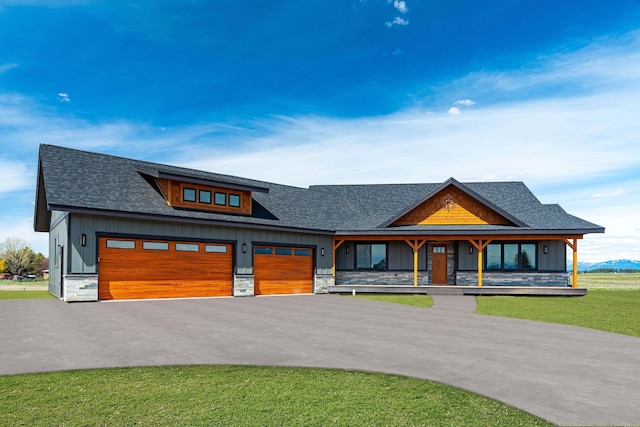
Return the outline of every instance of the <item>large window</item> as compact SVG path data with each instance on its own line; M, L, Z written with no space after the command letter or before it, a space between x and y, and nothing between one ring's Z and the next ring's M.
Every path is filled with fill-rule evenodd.
M485 255L486 263L486 270L537 270L536 262L537 258L536 249L536 244L532 243L492 243L487 246Z
M356 269L382 270L386 270L387 266L387 248L386 244L356 244Z

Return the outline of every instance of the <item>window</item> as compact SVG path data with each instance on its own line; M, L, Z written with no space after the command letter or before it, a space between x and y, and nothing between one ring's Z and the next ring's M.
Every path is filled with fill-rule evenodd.
M206 245L205 248L205 252L210 253L226 253L227 251L227 247L222 245Z
M170 245L166 242L152 242L144 241L143 244L143 249L148 250L168 250Z
M356 269L386 270L387 264L386 255L387 249L386 244L356 244Z
M276 248L275 251L276 255L288 255L288 256L292 255L293 251L292 249L288 248Z
M203 190L199 190L199 202L202 203L207 204L211 204L212 200L211 198L212 194L211 191Z
M268 255L272 255L273 253L273 248L270 248L258 247L254 249L254 253L257 254Z
M107 240L106 243L106 247L108 248L129 249L135 249L135 241L121 240Z
M226 206L227 202L226 201L226 194L224 193L216 192L214 195L214 203L215 205Z
M294 253L296 257L297 256L310 256L311 254L311 250L309 249L295 249Z
M200 245L196 244L176 243L176 251L180 251L197 252L199 251L199 246Z
M536 270L537 248L536 243L492 243L487 246L486 251L486 270L508 271L519 270Z
M183 200L189 202L196 202L196 189L192 188L188 188L187 187L183 188Z
M240 196L236 194L229 194L229 206L234 207L240 207Z

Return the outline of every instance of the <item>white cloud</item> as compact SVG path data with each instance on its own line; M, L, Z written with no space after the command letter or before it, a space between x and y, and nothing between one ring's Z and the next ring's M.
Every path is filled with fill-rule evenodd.
M471 106L475 105L475 102L469 99L462 99L464 100L459 100L454 103L455 105L466 106Z
M0 163L2 166L0 169L0 194L15 191L25 190L27 189L31 190L35 182L35 172L28 169L26 165L14 159L4 158L0 158Z
M407 6L405 1L398 0L394 0L393 2L393 6L400 12L402 13L406 13L408 10Z
M451 115L459 115L461 114L461 110L459 108L455 107L451 107L448 111L448 114Z
M23 240L37 253L41 253L47 256L48 254L48 234L40 232L36 233L33 229L33 221L31 217L21 217L10 216L6 217L0 217L0 221L2 221L3 227L0 228L0 242L4 243L7 238L19 238Z
M70 102L70 99L67 93L61 93L63 92L59 93L58 94L58 99L59 101L67 103Z
M8 64L4 64L0 65L0 73L2 73L10 70L14 68L18 67L18 64L12 63Z
M619 189L611 190L609 191L596 193L592 195L592 198L607 198L620 196L628 193L629 191L624 189L618 188Z
M409 24L409 21L404 19L400 17L395 17L392 21L388 21L384 24L389 28L396 26L405 26Z

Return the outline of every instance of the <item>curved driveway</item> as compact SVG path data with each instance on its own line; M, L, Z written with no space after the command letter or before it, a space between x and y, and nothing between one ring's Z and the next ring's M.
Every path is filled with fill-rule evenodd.
M7 374L101 367L183 364L237 364L324 367L377 371L429 379L453 385L494 398L561 425L640 425L640 339L581 328L472 314L475 304L474 297L436 296L434 307L427 309L375 302L333 295L306 295L302 296L142 301L68 304L53 300L0 301L0 374Z

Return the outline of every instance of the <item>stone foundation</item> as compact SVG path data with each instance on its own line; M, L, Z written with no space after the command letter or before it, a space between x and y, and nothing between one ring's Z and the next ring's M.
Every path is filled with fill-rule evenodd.
M482 282L483 286L569 286L569 275L565 272L482 272ZM456 284L459 286L477 286L477 272L459 271L456 274Z
M76 275L65 275L63 278L63 283L64 291L63 300L67 302L94 301L98 301L98 274L78 274Z
M254 275L234 275L233 295L241 297L242 296L254 296Z
M413 285L413 271L336 271L336 285ZM418 285L428 285L430 282L430 274L426 271L418 271Z
M314 293L319 294L323 294L328 293L328 287L335 285L334 279L332 275L316 275L314 282Z

